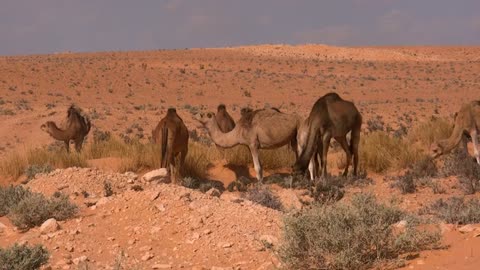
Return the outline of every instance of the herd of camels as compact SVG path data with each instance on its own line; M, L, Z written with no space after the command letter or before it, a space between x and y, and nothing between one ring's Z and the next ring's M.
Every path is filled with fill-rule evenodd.
M335 139L346 153L346 164L343 175L347 175L350 164L353 158L353 174L356 175L358 170L360 134L362 122L362 116L354 104L341 98L337 93L331 92L319 98L314 105L308 117L304 119L295 114L287 114L275 108L253 110L248 108L241 109L241 117L236 124L223 104L218 105L217 113L197 114L194 118L204 126L216 146L220 148L230 148L240 144L248 147L252 156L256 177L261 184L263 179L262 165L259 159L259 149L271 149L290 144L295 153L296 161L293 167L294 173L304 174L308 168L311 180L327 175L327 155L331 139ZM161 145L161 168L167 168L171 176L171 180L174 184L187 157L189 134L188 129L174 108L170 108L152 132L153 142ZM478 164L480 164L480 153L478 147L477 136L480 129L480 101L473 101L463 105L455 115L453 132L449 138L435 142L431 146L431 157L436 158L451 151L465 138L469 136L473 143L474 155ZM74 142L76 151L80 151L85 137L89 132L91 127L90 119L82 114L80 109L73 105L67 110L67 121L64 129L59 128L54 122L49 121L42 125L41 129L57 140L64 141L68 153L70 141ZM346 140L350 132L350 141Z

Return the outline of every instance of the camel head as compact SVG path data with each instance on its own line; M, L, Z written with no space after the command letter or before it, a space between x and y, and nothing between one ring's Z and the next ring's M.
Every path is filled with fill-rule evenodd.
M194 119L198 121L204 126L208 125L210 123L215 123L215 114L210 112L206 113L201 113L194 115Z
M226 106L223 104L219 104L217 108L217 112L225 112L226 110Z
M52 129L56 126L54 122L50 121L48 121L43 124L42 124L40 128L41 128L41 130L51 135L52 131Z
M442 155L444 154L444 148L441 143L437 142L433 142L430 148L430 154L432 158L437 158Z

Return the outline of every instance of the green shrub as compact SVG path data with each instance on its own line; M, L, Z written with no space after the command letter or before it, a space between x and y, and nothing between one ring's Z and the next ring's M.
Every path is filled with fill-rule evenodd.
M14 244L13 246L6 248L0 248L0 270L32 270L39 269L43 265L44 265L48 262L49 256L48 251L40 245L30 247L23 245Z
M367 269L380 262L398 259L399 255L432 247L437 244L440 238L438 232L419 231L413 224L408 226L402 231L394 232L392 225L405 218L406 214L395 206L379 203L373 195L358 194L353 196L350 204L344 203L316 205L295 215L289 215L284 218L283 244L280 250L281 259L285 262L289 269Z

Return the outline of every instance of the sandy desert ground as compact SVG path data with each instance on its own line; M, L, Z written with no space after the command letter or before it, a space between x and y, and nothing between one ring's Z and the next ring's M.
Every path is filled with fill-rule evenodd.
M363 116L365 133L368 119L384 122L384 128L393 132L404 126L408 129L434 116L447 118L453 123L453 115L463 103L480 97L480 47L335 47L320 45L289 46L285 45L260 45L229 48L169 50L129 52L77 53L0 57L0 156L7 158L10 154L53 143L53 139L40 130L40 125L48 120L63 122L68 105L75 103L90 114L94 130L110 131L115 136L129 136L147 142L152 130L170 107L175 107L189 129L206 134L191 114L197 111L215 111L218 103L224 103L235 120L240 119L240 108L247 106L254 108L274 107L306 117L315 101L324 94L333 91L356 104ZM49 195L59 189L81 206L79 217L60 223L61 231L45 235L35 228L23 233L16 230L5 216L0 219L7 228L0 235L0 248L16 242L43 243L52 254L49 265L54 269L78 269L77 263L87 258L95 269L108 269L123 250L125 263L143 269L272 269L282 265L273 250L262 248L262 239L277 245L281 237L282 213L241 199L238 192L225 192L219 197L167 184L142 183L144 192L131 191L130 183L138 181L115 172L117 159L113 158L91 162L98 167L85 169L71 168L40 176L27 184L31 189ZM443 242L450 247L446 249L420 252L417 258L407 261L406 269L478 269L480 265L480 239L474 232L460 233L456 225L443 225ZM374 181L373 185L346 188L347 194L369 190L383 200L396 196L401 198L404 210L413 211L440 198L463 195L455 177L439 179L447 192L435 195L430 188L419 188L416 193L403 195L396 189L392 189L386 177L399 174L397 170L380 173L368 172ZM271 186L287 206L300 208L301 191ZM235 173L218 162L209 170L209 178L218 179L227 184L235 179ZM116 195L101 199L103 179L111 179ZM85 198L73 195L83 190L96 195L96 206L86 207ZM22 180L0 175L0 185L19 184ZM290 168L283 169L267 173L289 172ZM478 194L467 196L480 198Z

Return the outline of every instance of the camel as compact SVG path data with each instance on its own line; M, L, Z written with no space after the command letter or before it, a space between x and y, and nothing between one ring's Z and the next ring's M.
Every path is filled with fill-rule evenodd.
M480 100L478 100L462 105L459 111L454 118L454 126L452 134L449 138L433 143L430 148L432 158L436 158L452 151L462 140L462 138L466 138L465 134L467 133L471 139L473 144L474 154L476 161L480 166L480 154L478 144L478 134L480 131ZM467 141L463 139L464 143L464 148L467 149L466 147Z
M263 181L263 172L261 164L259 160L259 149L274 149L285 145L289 143L292 144L294 150L296 150L296 135L300 122L300 118L296 115L286 114L273 109L262 109L249 112L245 111L233 130L227 133L222 133L216 124L214 115L210 113L195 117L207 130L214 143L218 146L225 148L231 148L237 145L244 145L248 146L251 153L257 178L261 184Z
M223 133L225 133L229 132L234 129L235 125L235 123L233 119L227 111L225 106L224 104L220 104L217 108L217 112L215 116L216 121L220 129Z
M84 140L91 128L91 123L87 116L82 116L81 109L72 104L67 111L67 120L65 129L61 129L57 126L55 122L49 121L41 125L41 129L52 137L57 140L64 141L67 153L69 154L70 150L69 143L73 140L75 144L75 148L77 152L81 151Z
M178 115L175 108L169 108L167 111L167 115L161 120L152 132L152 138L154 143L161 144L161 160L160 162L161 168L166 168L169 170L172 183L176 184L178 174L179 176L183 167L188 150L188 143L189 135L188 130L183 121Z
M348 170L353 155L353 165L354 169L353 174L357 176L358 170L358 151L360 139L360 133L362 122L362 117L358 110L353 103L342 99L337 93L331 92L319 98L313 107L307 119L308 131L306 142L302 149L293 170L297 173L304 173L314 154L318 151L320 153L321 169L321 177L327 176L327 154L332 136L339 143L346 154L347 163L343 175L348 175ZM347 142L347 134L351 132L350 146Z
M304 149L306 143L308 132L308 119L305 119L300 125L297 132L297 153L301 153ZM312 181L316 179L318 171L319 165L317 157L320 157L317 147L315 146L314 154L313 154L308 166L308 169L310 173L310 178Z

